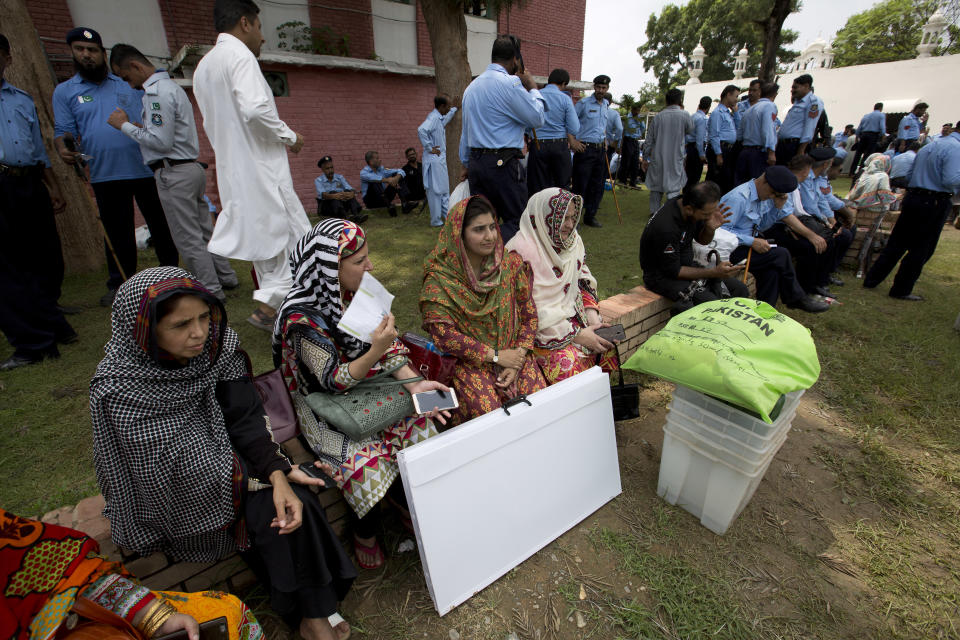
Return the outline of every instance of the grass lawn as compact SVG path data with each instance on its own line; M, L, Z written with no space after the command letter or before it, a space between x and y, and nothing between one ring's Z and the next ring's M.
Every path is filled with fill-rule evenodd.
M570 614L583 610L589 624L584 631L559 637L584 637L597 624L595 637L747 638L752 637L960 637L960 335L951 328L960 309L957 262L960 258L960 231L945 228L938 250L916 287L927 301L915 304L886 297L889 281L873 292L862 289L850 271L843 274L848 286L837 289L843 303L820 315L786 311L813 331L823 372L812 392L824 410L823 437L796 455L817 472L809 481L823 499L832 495L844 511L826 514L790 507L787 495L769 507L772 513L791 508L830 529L830 563L853 570L854 578L825 573L820 559L787 534L755 543L746 524L732 527L725 537L701 536L699 523L656 498L654 482L630 482L630 466L622 466L625 493L612 503L629 527L615 525L616 518L592 527L586 536L592 555L611 558L611 569L649 587L643 598L607 592L603 581L557 582L549 605ZM85 308L70 320L81 336L80 343L61 348L62 358L0 375L0 506L32 517L98 492L92 462L87 389L109 333L109 310L97 306L106 274L68 275L62 303ZM399 330L421 330L417 302L423 261L438 233L428 227L425 215L389 218L382 214L365 223L376 275L396 297L394 308ZM606 192L601 210L602 229L583 229L588 258L603 298L641 284L637 255L640 234L648 215L647 191L617 190L624 221L619 226L612 196ZM248 263L235 263L242 285L228 295L228 314L258 372L272 367L269 337L243 321L253 307ZM770 566L767 544L800 567L788 583L750 599L743 590L737 567ZM425 637L421 634L377 635L378 618L355 613L361 637ZM670 388L648 379L645 397L664 403ZM773 515L773 525L786 532L795 525ZM140 267L156 264L151 252L142 252ZM836 181L835 190L846 192L846 181ZM660 457L648 455L655 470ZM621 424L617 435L630 439Z

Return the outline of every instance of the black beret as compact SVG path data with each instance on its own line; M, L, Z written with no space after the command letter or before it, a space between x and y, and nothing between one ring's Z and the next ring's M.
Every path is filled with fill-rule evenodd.
M783 194L792 192L797 189L798 185L797 179L793 173L784 166L776 165L767 168L764 173L765 180L775 192Z
M814 160L818 162L832 159L837 153L836 149L832 147L820 147L810 150L808 153Z
M327 155L325 156L324 156L318 161L317 166L320 167L325 163L330 162L333 160L331 156Z
M594 78L593 83L596 84L603 84L610 85L610 77L606 75L599 75Z
M68 45L75 41L78 41L94 43L103 48L103 43L100 34L94 30L84 27L76 27L68 32L66 36L66 42Z

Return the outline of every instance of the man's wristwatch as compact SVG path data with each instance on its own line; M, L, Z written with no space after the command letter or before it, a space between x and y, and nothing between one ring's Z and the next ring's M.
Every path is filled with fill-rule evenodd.
M499 360L498 350L496 349L495 348L492 360L493 364L497 364Z

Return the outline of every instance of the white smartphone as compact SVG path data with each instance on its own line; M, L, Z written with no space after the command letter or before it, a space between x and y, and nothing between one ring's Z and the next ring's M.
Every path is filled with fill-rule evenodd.
M430 412L435 408L442 410L456 409L459 406L455 391L452 387L448 392L436 390L413 394L412 397L416 413L421 414Z

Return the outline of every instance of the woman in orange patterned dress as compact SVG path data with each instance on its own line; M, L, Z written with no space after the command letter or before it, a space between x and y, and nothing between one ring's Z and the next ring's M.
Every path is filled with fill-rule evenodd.
M475 196L460 202L451 209L434 249L425 261L424 283L419 302L424 326L439 349L457 357L452 384L456 391L460 405L454 414L455 425L499 408L504 400L544 388L546 384L532 353L537 329L537 312L530 290L531 277L529 268L518 254L505 252L493 207L485 197Z
M582 197L558 188L547 188L531 197L521 218L519 231L506 246L506 250L517 252L532 269L532 291L538 314L538 329L533 352L546 380L552 384L586 370L598 364L607 372L617 369L615 345L595 334L596 329L609 326L602 322L598 307L597 283L587 266L583 242L576 229L582 214Z

